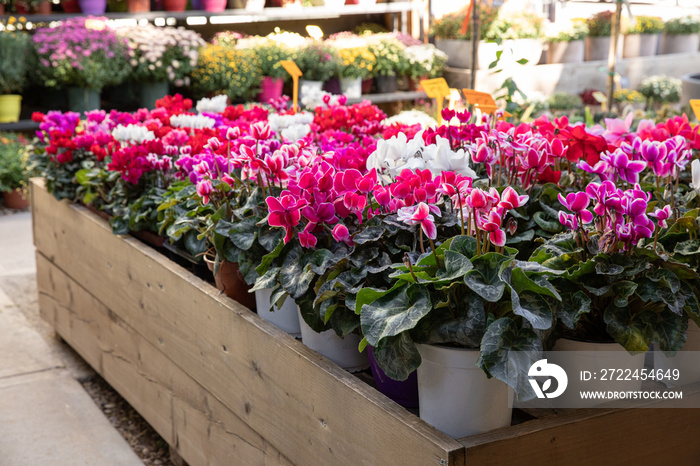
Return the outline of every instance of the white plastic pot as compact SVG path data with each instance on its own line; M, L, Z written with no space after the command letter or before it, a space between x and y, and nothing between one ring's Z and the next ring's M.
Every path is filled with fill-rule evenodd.
M338 337L334 330L329 330L319 333L315 332L312 328L308 326L298 311L298 319L301 329L301 334L302 342L308 347L329 359L344 369L353 372L363 370L369 367L369 362L366 351L361 353L359 352L358 347L361 339L358 335L352 334L348 335L343 338Z
M299 83L299 100L303 99L305 93L309 93L318 92L322 90L324 84L322 81L300 80Z
M660 380L668 387L671 388L700 381L700 366L697 360L700 349L700 329L694 321L690 320L688 325L687 336L687 340L681 351L672 357L667 357L660 351L654 351L654 368L663 370L664 371L678 369L681 378L677 381L664 379Z
M617 343L595 343L578 341L566 339L558 339L549 357L549 363L557 364L565 370L568 376L568 385L564 393L557 398L557 405L568 408L587 407L592 406L590 400L581 400L580 391L637 391L641 389L642 380L600 380L601 369L629 370L632 372L643 369L645 354L641 353L632 355ZM597 379L582 381L580 375L581 371L594 369L598 371Z
M504 383L494 378L489 379L483 371L476 366L480 352L476 350L463 349L434 345L421 345L417 345L422 361L417 371L419 394L420 417L432 426L454 438L459 438L484 432L511 425L513 391Z
M257 311L258 315L275 326L295 337L300 337L301 333L298 315L298 307L292 298L288 296L281 308L274 307L275 311L270 311L270 302L272 293L272 289L255 290L255 296Z
M362 77L356 78L341 78L340 81L341 92L349 98L360 98L362 94Z

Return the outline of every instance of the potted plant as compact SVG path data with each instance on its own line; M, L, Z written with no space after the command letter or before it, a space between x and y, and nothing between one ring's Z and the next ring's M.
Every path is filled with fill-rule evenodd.
M107 0L78 0L81 12L86 15L99 15L104 14L107 7ZM110 0L110 11L115 11L112 8L112 3L116 1L119 3L124 4L124 8L126 3L122 0ZM125 7L123 11L126 11Z
M615 90L613 96L614 100L620 104L623 107L630 105L634 109L643 109L647 99L643 94L638 91L634 90L626 89Z
M396 92L397 88L397 76L404 74L409 66L405 51L406 47L397 39L389 35L375 35L368 38L369 51L373 54L376 60L371 75L374 77L379 93L387 93Z
M189 85L190 75L197 64L198 56L198 50L207 44L198 33L184 28L158 27L150 25L125 27L117 29L117 35L127 41L131 71L129 75L129 80L140 84L140 105L145 108L155 108L155 102L169 93L169 82L178 87Z
M2 30L0 34L0 123L15 122L19 120L21 109L21 95L18 95L26 84L31 46L31 38L26 34L14 31Z
M666 22L664 26L661 49L661 54L680 53L693 53L697 52L700 45L700 21L697 17L683 16L683 17L672 19Z
M568 23L563 21L550 24L546 31L547 53L547 64L562 63L580 63L584 61L585 55L585 45L584 41L588 33L588 26L584 19L576 19Z
M624 34L623 58L642 56L655 56L658 48L659 35L664 29L664 24L661 18L650 16L635 16L633 22L626 29Z
M100 108L100 92L104 86L120 84L128 74L130 69L127 59L127 49L125 41L119 38L113 29L108 26L105 19L86 17L68 19L55 27L37 29L32 38L39 62L37 69L37 79L43 86L67 89L71 110L83 112Z
M15 7L19 10L21 7L24 11L29 14L36 14L47 15L51 14L51 9L52 3L46 0L17 0L15 3Z
M448 55L447 66L465 69L471 68L471 20L467 18L468 8L464 8L456 12L448 14L432 22L430 28L430 36L435 38L435 46ZM478 2L480 23L480 34L481 46L498 14L498 9L492 5L491 1L486 2Z
M592 16L586 20L589 31L586 41L586 61L606 60L608 58L610 45L613 13L612 11L603 11Z
M243 38L238 40L236 46L238 48L250 50L256 54L259 60L262 77L260 93L258 96L258 102L266 103L273 99L279 98L282 94L285 80L289 80L290 76L280 63L280 61L292 59L293 53L291 48L268 37L254 36L256 37Z
M339 60L339 72L341 92L350 98L358 98L363 94L362 83L363 80L369 78L376 64L376 58L365 45L356 47L341 48L337 49L337 53Z
M558 196L565 209L559 212L560 222L570 230L547 241L533 253L531 260L564 273L552 278L551 282L564 299L554 310L558 323L554 337L554 350L571 351L601 351L601 366L633 370L643 369L645 353L652 342L664 351L675 352L683 346L687 324L686 306L697 306L697 272L666 254L658 245L658 238L665 235L669 217L673 217L671 206L649 208L653 193L645 192L637 182L649 159L654 171L663 163L649 145L638 142L628 148L640 155L640 160L629 162L622 171L614 168L608 173L629 189L618 188L612 180L589 183L584 192L575 192ZM619 161L629 156L622 148L601 159L601 163L612 163L621 168ZM564 395L564 402L571 406L581 405L577 390L570 391ZM639 390L642 380L631 379L618 389ZM596 389L589 384L586 389Z
M682 83L680 79L670 77L663 75L645 77L640 83L638 90L648 101L650 105L653 104L674 103L680 100L682 88Z
M535 65L539 63L543 49L543 44L541 39L543 32L543 19L534 12L526 10L504 14L500 14L485 33L486 44L481 44L479 48L479 68L488 69L493 61L497 59L511 63ZM500 49L501 55L496 54Z
M27 194L27 188L28 175L26 165L26 153L25 148L28 142L20 135L9 133L0 133L0 190L3 194L6 207L16 209L24 209L29 206L29 202Z
M261 78L261 74L256 54L249 50L237 49L216 45L208 45L200 49L197 66L192 73L192 89L199 97L210 96L224 93L233 101L246 101L257 95Z
M422 44L406 47L405 54L409 65L406 73L409 80L408 90L415 90L419 88L421 80L431 78L442 77L448 58L447 54L431 44Z
M554 92L547 100L547 107L556 115L565 114L571 118L574 112L582 110L583 104L582 99L578 95L565 93L566 92Z
M303 98L304 89L320 91L324 83L334 77L338 76L339 68L339 61L336 49L324 44L311 41L306 41L294 55L294 61L301 70L303 74L299 82L299 98Z

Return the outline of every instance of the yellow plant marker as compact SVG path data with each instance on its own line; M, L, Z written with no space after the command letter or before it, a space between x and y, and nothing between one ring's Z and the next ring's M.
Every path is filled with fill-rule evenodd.
M450 94L450 90L445 79L443 78L436 78L434 79L422 80L420 83L427 95L431 98L436 99L437 107L437 116L438 124L442 125L442 118L441 114L444 100Z
M298 104L298 93L299 79L303 74L294 61L288 60L283 60L279 62L287 72L292 76L293 82L293 110L295 114L297 112Z
M499 108L490 94L469 89L463 89L463 92L467 101L477 109L484 113L493 114ZM513 116L509 112L505 111L501 118Z
M696 118L700 121L700 99L691 99L689 102L692 109L694 113Z

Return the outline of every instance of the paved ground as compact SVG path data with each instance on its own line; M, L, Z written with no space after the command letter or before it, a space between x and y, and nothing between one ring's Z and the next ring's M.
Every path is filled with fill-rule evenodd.
M38 316L36 309L36 291L34 253L31 230L31 215L27 212L0 217L0 463L4 466L47 465L139 465L143 464L105 417L76 379L91 377L94 373L69 348L54 337L49 327Z

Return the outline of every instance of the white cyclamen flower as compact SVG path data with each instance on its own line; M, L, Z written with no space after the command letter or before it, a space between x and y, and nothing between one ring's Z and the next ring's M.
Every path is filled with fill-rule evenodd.
M696 191L700 192L700 160L696 159L691 162L692 176L692 181L693 187Z
M112 130L112 136L121 143L135 144L139 144L147 140L151 140L155 139L154 133L143 126L128 124L130 125L119 125Z
M218 95L211 98L204 98L198 101L196 105L196 110L200 113L206 112L209 113L223 113L227 106L227 95Z
M172 127L183 128L201 129L208 128L212 128L216 122L214 119L201 115L186 115L174 115L170 117L170 124Z

